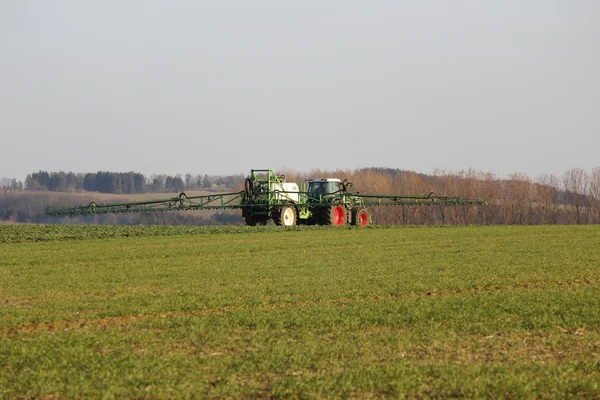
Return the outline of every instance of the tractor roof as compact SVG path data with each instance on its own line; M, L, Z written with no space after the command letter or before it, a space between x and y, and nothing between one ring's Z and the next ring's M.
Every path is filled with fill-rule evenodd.
M336 178L311 178L306 181L310 182L342 182L340 179Z

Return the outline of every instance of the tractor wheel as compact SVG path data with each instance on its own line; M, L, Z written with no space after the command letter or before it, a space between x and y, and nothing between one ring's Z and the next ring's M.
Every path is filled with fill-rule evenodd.
M245 217L244 215L245 222L247 226L256 226L256 221L254 216L250 215L246 215Z
M292 206L285 206L281 207L274 217L275 224L279 226L292 226L296 225L297 221L296 209Z
M324 219L325 225L340 226L344 225L346 221L346 211L344 207L340 205L335 205L325 210L325 217Z
M285 226L293 226L297 224L297 215L295 207L291 206L287 207L284 207L281 212L282 225Z
M361 226L365 226L369 224L369 217L368 213L366 209L361 207L354 207L352 210L352 225Z

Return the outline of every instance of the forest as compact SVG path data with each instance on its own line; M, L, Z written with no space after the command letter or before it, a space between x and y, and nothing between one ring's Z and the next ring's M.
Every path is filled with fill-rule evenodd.
M433 192L439 196L457 196L486 199L489 205L484 207L392 206L372 207L370 210L374 224L397 225L494 225L600 224L600 166L589 171L579 168L568 168L562 176L544 174L534 180L524 173L515 173L503 179L491 173L474 170L458 171L435 170L433 174L424 174L404 170L385 168L367 168L348 170L298 172L292 170L276 171L285 175L287 181L302 181L310 177L336 177L353 182L355 192L375 194L427 194ZM5 178L0 179L0 223L84 223L137 225L142 224L205 225L242 224L241 212L235 210L150 213L138 213L70 218L44 217L45 210L89 204L92 200L98 203L122 202L164 198L184 192L195 194L220 193L242 190L245 176L241 175L223 176L193 175L188 173L183 176L155 175L147 177L139 173L102 172L82 174L40 171L28 175L24 184L13 179Z
M101 171L94 173L79 173L59 171L59 172L38 171L27 175L25 183L12 179L3 178L0 182L0 186L5 192L9 190L45 191L62 192L78 192L82 191L119 194L131 194L176 192L185 190L219 188L233 188L243 181L243 175L225 176L192 175L188 173L183 178L180 174L173 176L164 174L147 177L142 174L133 171L124 173L118 172Z

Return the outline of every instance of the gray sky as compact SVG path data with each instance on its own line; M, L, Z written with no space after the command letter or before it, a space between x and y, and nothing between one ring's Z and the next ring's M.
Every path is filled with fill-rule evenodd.
M0 176L24 178L26 174L40 169L91 172L99 170L207 174L247 173L252 168L286 168L301 171L375 166L408 169L430 174L435 168L456 170L474 168L503 176L522 171L534 177L543 172L561 174L569 166L590 170L600 164L600 0L406 1L104 1L44 1L0 0Z

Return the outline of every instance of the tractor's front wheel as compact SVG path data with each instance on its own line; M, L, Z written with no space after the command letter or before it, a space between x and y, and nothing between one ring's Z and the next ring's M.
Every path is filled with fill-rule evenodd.
M369 217L368 213L366 209L361 207L356 207L352 209L352 225L361 226L365 226L369 224Z

